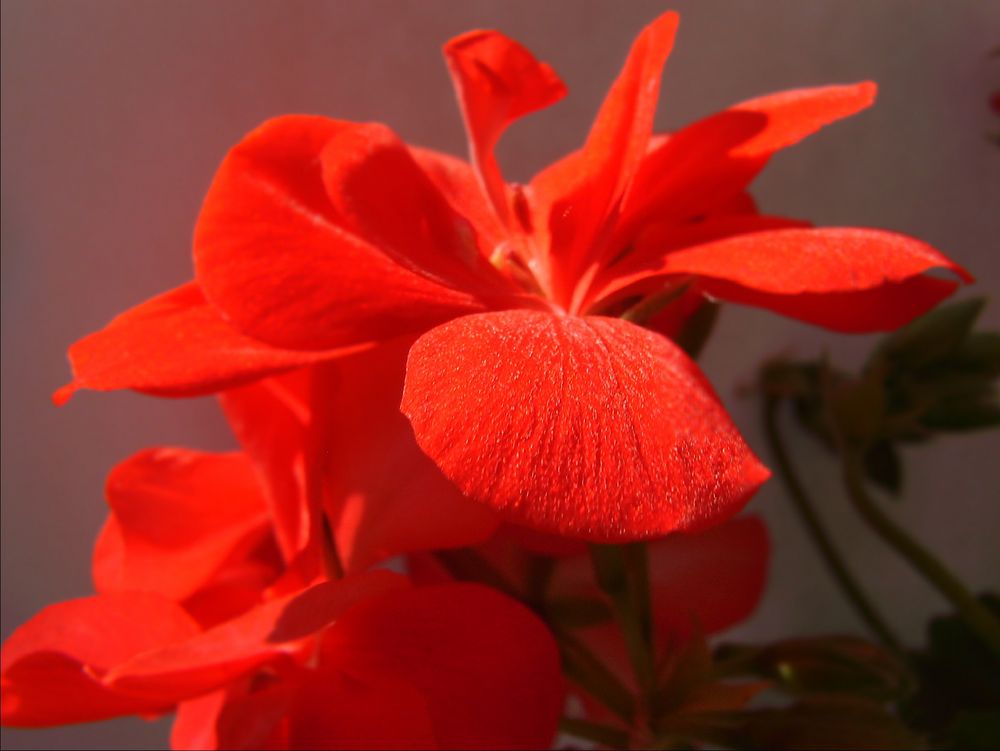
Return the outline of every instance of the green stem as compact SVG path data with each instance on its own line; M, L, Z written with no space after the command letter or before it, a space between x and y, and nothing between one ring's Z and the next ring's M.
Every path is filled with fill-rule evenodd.
M766 396L764 403L764 424L766 436L780 475L796 510L831 574L848 600L868 627L884 645L898 654L903 654L900 642L850 571L845 561L824 526L792 462L780 433L777 410L779 402L775 397Z
M954 606L965 623L995 654L1000 655L1000 621L979 602L958 578L947 569L941 561L889 518L868 494L864 484L860 451L851 447L843 447L842 460L844 481L850 498L857 511L881 538L907 561Z
M598 584L612 601L641 695L646 698L651 695L654 675L652 653L652 629L647 554L644 542L618 545L590 545L591 557Z

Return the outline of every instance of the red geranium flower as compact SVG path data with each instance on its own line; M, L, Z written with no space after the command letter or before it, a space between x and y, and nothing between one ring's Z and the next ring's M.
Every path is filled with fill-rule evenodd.
M690 650L705 649L704 639L740 623L753 613L765 589L770 548L766 526L759 518L745 515L696 534L675 533L647 544L651 618L650 663L660 690L672 679L670 671ZM578 541L549 537L510 525L501 528L488 542L477 547L471 560L466 550L454 556L419 553L408 557L410 576L423 583L451 582L453 576L489 573L489 580L544 612L548 621L572 636L570 642L587 648L632 696L643 696L644 689L634 670L613 602L599 585L587 546ZM710 661L705 659L704 674L689 675L683 691L674 690L677 711L737 710L768 685L760 682L733 687L710 679ZM620 726L626 707L633 714L639 707L632 702L607 704L608 694L599 691L608 687L585 683L570 687L588 718ZM634 731L635 714L623 730Z
M157 449L140 453L118 466L108 479L108 499L113 511L95 549L94 574L98 595L50 606L16 631L4 645L0 659L3 725L27 727L97 720L127 714L157 714L178 708L172 739L174 748L546 748L553 739L565 696L556 644L544 625L520 603L479 585L461 584L415 587L403 576L384 570L351 573L338 581L323 581L300 556L283 562L254 467L243 454L209 454L179 449Z
M290 561L305 555L317 572L322 564L323 519L328 520L343 571L350 574L402 553L479 544L492 535L499 523L497 515L486 507L469 502L417 446L408 422L398 409L408 340L386 344L364 353L297 370L223 392L220 399L236 435L261 472L267 489L266 497L282 555Z
M651 135L662 67L672 45L678 17L668 12L642 31L581 149L548 168L523 187L504 183L492 150L509 123L562 97L565 89L552 70L511 39L486 30L462 35L444 48L471 137L472 164L404 144L387 127L300 116L277 118L253 131L223 162L206 199L195 234L196 281L126 313L70 350L78 388L132 388L166 394L205 393L405 337L418 337L409 352L401 404L420 447L463 493L528 526L603 541L632 539L713 524L735 513L768 475L739 435L697 367L665 336L617 317L630 302L658 295L719 299L758 306L840 331L893 329L938 303L956 284L926 275L933 267L968 274L934 249L912 238L870 229L810 229L804 222L759 215L744 190L773 153L872 103L874 84L796 90L752 100L665 137Z

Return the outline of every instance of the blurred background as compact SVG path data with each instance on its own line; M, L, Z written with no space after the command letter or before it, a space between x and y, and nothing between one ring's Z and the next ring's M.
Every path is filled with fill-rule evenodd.
M102 478L115 463L146 445L170 444L217 450L234 445L212 399L166 401L129 394L80 394L64 409L52 407L49 394L69 378L65 348L122 310L191 277L190 236L202 197L222 156L243 134L268 117L294 112L387 122L407 141L464 156L464 135L439 48L449 37L474 27L500 28L555 66L571 90L566 101L515 126L499 152L508 179L526 180L538 168L579 145L633 38L642 26L668 7L682 12L681 30L666 73L657 125L669 130L746 98L792 87L874 80L881 86L877 106L776 157L753 190L763 210L832 225L874 226L904 232L928 241L971 270L980 281L963 296L1000 291L1000 152L985 136L1000 129L1000 119L988 106L989 94L1000 88L1000 58L988 56L1000 43L1000 2L971 2L742 0L615 3L577 0L247 2L155 0L3 0L2 13L2 636L51 602L90 594L89 552L105 513ZM905 500L893 512L974 587L1000 586L998 432L958 437L907 451ZM747 640L833 632L861 633L861 626L828 577L776 482L769 483L750 506L769 522L774 544L770 587L757 614L729 636ZM763 359L779 352L811 357L827 350L839 364L859 365L872 339L839 336L758 311L729 307L701 361L751 445L767 460L756 403L738 395ZM841 494L835 467L810 440L794 440L793 450L811 476L826 517L861 575L908 641L919 643L925 618L946 606L857 523ZM170 721L129 720L41 731L2 731L3 748L113 748L165 746ZM984 314L985 323L1000 328L1000 302Z

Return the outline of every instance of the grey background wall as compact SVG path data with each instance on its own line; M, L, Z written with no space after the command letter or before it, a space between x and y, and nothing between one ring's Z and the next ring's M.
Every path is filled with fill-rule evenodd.
M412 142L463 155L466 145L438 47L452 35L477 26L503 29L553 64L571 87L568 101L515 127L500 153L509 178L522 179L581 140L636 31L668 6L682 11L681 35L668 66L658 124L666 130L749 97L788 87L873 79L882 87L877 107L778 157L754 192L767 211L810 218L820 224L880 226L920 236L967 266L980 278L975 293L1000 291L1000 152L983 139L1000 121L987 107L988 92L1000 88L1000 59L987 56L1000 42L1000 2L833 1L699 2L494 1L242 2L3 0L2 15L2 636L49 602L89 594L89 548L104 516L103 477L113 464L141 447L165 443L224 449L232 442L212 400L162 401L129 394L82 394L63 410L50 406L49 393L66 379L65 347L127 307L190 277L190 233L204 191L221 156L241 135L268 116L295 111L389 123ZM997 433L958 438L907 453L909 497L897 514L976 587L1000 586ZM860 624L844 605L773 482L751 505L770 522L774 543L771 585L758 613L732 636L761 639L798 632L859 632ZM762 312L730 308L702 362L752 445L765 452L754 405L736 394L765 356L786 350L809 356L825 348L844 363L856 363L871 341L824 333ZM844 506L833 469L815 446L798 441L795 449L814 475L825 513L905 636L917 641L921 620L944 606L921 582L887 556ZM163 746L169 722L125 721L37 732L3 731L3 748ZM1000 326L1000 303L985 318Z

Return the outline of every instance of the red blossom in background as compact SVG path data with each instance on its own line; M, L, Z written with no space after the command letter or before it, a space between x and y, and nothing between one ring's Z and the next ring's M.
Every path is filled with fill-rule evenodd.
M108 499L113 511L95 548L94 575L98 595L53 605L17 630L2 651L3 725L38 726L104 719L124 714L158 714L177 707L173 748L530 748L547 746L553 739L564 696L556 646L544 625L522 605L481 585L459 583L416 588L402 575L380 570L354 573L336 582L313 577L300 557L284 563L254 468L243 454L208 454L178 449L156 449L138 454L117 467L108 480Z
M845 332L892 329L935 305L956 285L924 273L936 267L968 274L924 243L899 235L870 229L811 229L803 222L759 214L744 190L773 153L872 103L874 84L796 90L752 100L666 136L651 135L662 67L672 46L677 16L669 12L641 32L582 149L549 167L524 187L504 183L492 150L512 121L561 98L566 91L554 72L515 42L495 32L470 32L444 48L470 135L472 163L404 145L387 127L300 116L273 119L249 135L224 161L206 198L194 238L197 281L137 307L71 349L76 388L132 388L171 396L212 392L296 366L332 359L400 337L419 337L409 351L401 403L420 447L464 494L532 527L597 540L622 540L708 526L734 514L766 477L695 365L668 338L616 317L628 302L668 290L754 305Z

